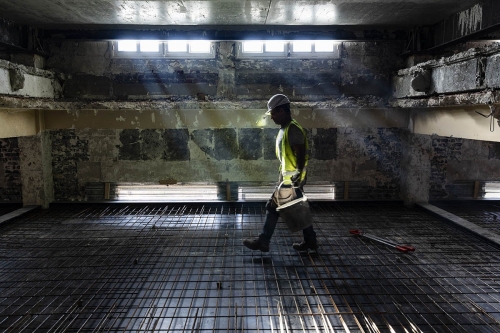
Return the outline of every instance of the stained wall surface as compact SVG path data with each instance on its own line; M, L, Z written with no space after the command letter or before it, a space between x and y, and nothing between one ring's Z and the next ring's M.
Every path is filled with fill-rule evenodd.
M85 186L87 182L158 182L163 179L173 178L179 182L215 182L228 180L234 182L276 182L278 173L278 165L274 150L274 139L278 129L263 128L244 128L238 129L225 128L196 130L172 129L76 130L51 130L54 180L56 200L84 200ZM362 129L344 128L340 133L338 129L319 129L309 130L311 154L309 182L328 182L348 180L365 181L370 198L398 199L399 170L401 157L401 128Z
M404 64L399 43L373 42L346 42L341 44L339 57L330 59L241 59L235 56L236 42L217 42L214 59L126 59L113 57L111 42L87 42L53 41L43 74L55 82L61 98L24 100L2 98L0 106L7 110L35 109L23 113L25 130L1 139L3 149L0 185L2 200L19 201L24 197L44 203L54 200L87 200L86 192L90 184L113 182L157 183L161 180L172 179L182 183L250 182L265 183L276 181L278 166L274 150L274 138L278 129L270 120L263 119L267 98L276 93L286 93L292 101L292 115L307 129L310 146L309 183L351 182L363 190L361 199L406 199L417 201L458 196L456 182L497 179L498 150L494 138L485 140L481 137L446 137L439 127L443 121L431 128L422 125L426 118L411 108L391 107L390 98L405 98L405 79L410 85L410 71L392 77ZM435 73L446 70L448 63L436 65ZM17 144L20 136L27 136L21 142L21 149ZM437 129L426 133L422 128ZM446 84L437 79L436 84Z
M22 186L20 170L20 162L18 138L9 138L7 139L0 139L0 200L7 202L22 202Z

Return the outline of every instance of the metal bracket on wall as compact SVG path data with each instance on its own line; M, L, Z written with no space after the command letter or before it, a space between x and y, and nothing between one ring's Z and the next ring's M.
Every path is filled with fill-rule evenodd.
M497 121L500 127L500 109L493 105L489 105L490 110L490 114L486 115L483 114L478 111L474 111L478 114L486 118L490 118L490 132L494 132L494 119L497 119Z

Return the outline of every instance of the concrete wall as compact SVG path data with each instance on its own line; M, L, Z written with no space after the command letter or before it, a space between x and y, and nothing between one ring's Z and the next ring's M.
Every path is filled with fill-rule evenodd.
M278 92L285 93L295 100L327 99L343 96L366 96L370 95L387 97L390 93L392 73L403 66L403 59L399 56L402 44L391 42L343 42L339 59L236 59L235 53L236 42L216 42L216 58L203 60L175 59L126 59L114 58L110 42L83 42L63 41L51 43L51 54L46 63L47 68L59 72L70 74L64 85L64 94L65 98L96 99L121 99L188 98L204 100L212 100L217 98L251 100L265 99Z
M0 139L0 201L11 202L22 202L22 185L20 169L20 155L18 138L9 138L7 139Z
M429 97L438 94L462 93L487 89L496 89L500 87L500 76L499 72L500 64L500 43L494 43L480 48L475 48L451 56L423 62L409 68L399 70L397 74L393 79L393 97L396 99L411 97Z
M50 134L46 131L37 135L22 137L19 138L19 153L23 200L23 205L40 205L46 209L54 199L54 181L52 171L52 157Z
M52 154L55 196L56 200L85 200L85 187L88 182L150 182L157 183L161 180L171 178L181 182L194 182L213 183L221 181L267 183L276 181L279 165L275 157L274 144L277 128L211 128L191 130L186 129L124 129L120 130L100 129L68 130L51 130ZM400 167L402 154L401 139L402 128L351 128L335 129L314 128L308 130L311 144L311 158L309 170L309 182L361 181L366 183L367 198L378 199L399 199Z
M413 133L444 136L458 138L471 139L475 140L500 142L500 127L496 119L486 118L477 113L478 112L484 115L489 115L492 111L487 105L481 106L460 106L444 107L428 109L419 108L411 110L411 125Z
M93 182L155 182L172 177L180 182L209 182L224 181L265 183L276 181L277 167L273 149L275 128L200 129L199 130L177 129L119 129L50 130L45 137L36 136L0 140L0 199L6 202L23 202L46 205L51 200L86 200L86 186ZM500 143L411 133L403 128L308 128L311 145L310 183L347 181L363 183L363 199L405 199L408 203L432 199L473 197L474 181L494 181L500 178ZM41 154L51 154L50 158L43 158Z
M59 98L62 90L59 80L53 72L26 66L14 63L4 60L0 60L0 94L5 95L21 96L43 98Z
M3 161L3 189L8 200L18 200L22 189L25 201L46 203L52 200L86 200L87 189L92 183L113 182L156 182L170 178L186 183L196 182L211 183L222 181L263 183L276 181L278 165L274 155L275 124L262 118L267 97L278 92L287 93L292 100L293 116L306 127L311 145L310 183L358 182L363 189L362 199L403 199L408 202L456 196L456 183L481 179L499 179L495 137L473 136L484 124L476 115L477 126L471 127L470 136L447 138L446 117L413 108L401 109L389 107L391 81L395 83L395 99L430 98L430 94L460 92L494 86L496 57L491 48L486 62L482 60L484 53L473 52L436 62L429 77L431 91L405 91L412 85L413 69L402 70L393 80L393 72L403 66L399 44L383 43L343 43L339 59L277 59L246 60L234 58L235 42L218 42L216 58L207 60L116 59L112 57L109 42L53 42L46 64L51 73L66 73L53 77L61 86L61 99L49 101L40 99L8 101L16 111L34 107L44 110L19 113L28 118L24 131L26 138L3 139L10 161ZM456 116L449 133L468 133L460 127L470 125L470 119L463 122ZM8 172L16 163L21 166L17 174ZM462 114L475 114L472 108ZM11 117L17 113L7 113L3 117ZM430 67L416 66L420 70Z
M500 144L496 142L492 142L435 136L430 136L431 140L430 151L430 164L431 168L430 181L430 197L435 199L440 198L454 198L465 197L472 198L474 191L474 181L498 181L500 178Z
M0 109L0 138L6 138L36 135L40 129L37 126L37 115L35 110L17 109Z
M275 154L274 142L278 128L269 118L263 119L263 109L224 110L216 109L161 111L157 110L143 111L82 111L77 113L64 111L46 112L44 122L50 132L52 144L51 149L55 196L56 200L85 200L86 184L94 182L154 182L171 178L184 183L196 182L213 183L220 181L267 183L277 181L278 165ZM400 111L384 109L375 109L362 111L350 109L317 110L293 108L293 115L309 132L311 160L309 178L310 182L359 181L365 184L366 195L372 198L398 198L399 172L398 168L401 151L400 135L408 122L408 114ZM99 119L101 128L95 128Z

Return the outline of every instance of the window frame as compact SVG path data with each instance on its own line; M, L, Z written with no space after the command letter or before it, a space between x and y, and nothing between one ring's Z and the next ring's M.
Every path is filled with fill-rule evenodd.
M284 52L265 52L265 42L271 40L262 40L264 49L262 53L243 52L243 46L244 40L240 40L242 41L237 41L236 54L237 59L283 59L287 58L300 59L340 59L340 50L342 43L341 41L332 40L334 43L334 48L333 52L315 52L315 40L311 40L312 43L311 48L311 52L293 52L293 40L279 40L285 42L285 48Z
M215 59L215 50L214 41L208 41L210 44L210 52L206 53L194 53L190 52L190 48L189 44L190 40L185 40L188 44L188 52L168 52L167 43L168 45L168 40L159 40L160 47L159 48L159 52L140 52L140 40L130 40L136 42L136 51L118 51L118 44L119 40L111 40L112 53L112 57L119 59L121 58L126 59Z

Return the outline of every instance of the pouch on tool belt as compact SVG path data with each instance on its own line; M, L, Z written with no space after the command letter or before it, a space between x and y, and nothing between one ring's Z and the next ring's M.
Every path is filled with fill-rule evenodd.
M283 184L280 184L273 194L273 199L275 206L279 206L292 201L293 200L297 198L297 196L295 188L291 187L284 187L280 186Z

